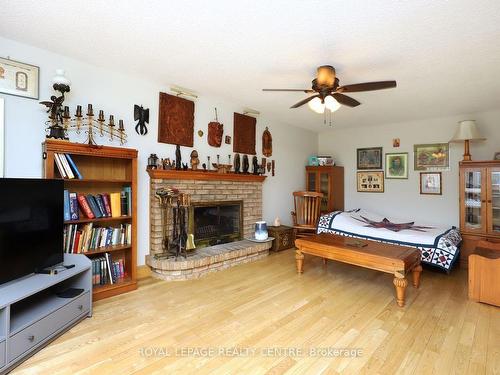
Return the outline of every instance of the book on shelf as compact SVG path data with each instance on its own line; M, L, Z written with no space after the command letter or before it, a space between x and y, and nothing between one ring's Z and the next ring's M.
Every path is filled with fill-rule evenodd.
M68 190L64 190L64 197L63 201L64 211L64 221L68 221L71 219L70 208L70 194Z
M98 206L96 200L94 196L90 194L87 194L86 197L88 203L93 214L95 218L99 218L103 217L103 215Z
M84 178L83 177L73 160L71 156L68 154L63 154L67 160L70 166L76 177L76 178L80 179Z
M116 227L97 227L92 224L94 223L87 223L85 224L66 224L64 227L64 252L69 253L85 253L99 250L112 246L125 246L131 244L131 223L121 224Z
M123 258L113 260L112 254L108 253L104 253L102 256L96 257L92 259L92 279L93 285L104 285L109 284L111 285L118 282L126 276L124 270L125 262Z
M69 164L65 155L66 154L54 154L58 156L60 160L66 174L69 179L74 179L75 177L75 176Z
M132 216L131 203L131 191L130 187L124 187L122 191L118 192L94 194L84 194L73 192L69 192L68 206L65 200L65 208L64 221L77 220L84 217L89 219L128 216ZM67 212L68 208L70 217L68 219ZM79 215L81 210L83 216Z
M67 179L82 179L83 177L72 158L69 154L58 153L54 153L54 159L57 168L62 178Z
M73 192L72 192L70 193L69 194L69 207L70 219L68 220L79 220L80 215L79 214L78 204L77 193Z
M85 195L81 194L77 194L77 199L81 210L87 218L92 219L96 218L95 217L90 207Z
M66 173L59 157L59 154L55 153L54 154L54 158L56 165L57 168L62 178L68 178L68 177Z
M130 216L131 214L131 187L124 187L122 190L120 198L121 200L121 211L122 215Z
M121 193L115 192L111 193L110 194L111 209L112 217L119 217L122 215L121 210Z
M102 217L108 217L108 214L105 207L102 194L98 194L94 196L96 202L100 212L102 213Z

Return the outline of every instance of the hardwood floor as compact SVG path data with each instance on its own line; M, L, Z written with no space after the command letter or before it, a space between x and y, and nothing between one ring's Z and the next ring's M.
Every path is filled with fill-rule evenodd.
M85 320L14 370L13 374L204 374L208 373L223 374L393 374L445 374L450 373L491 374L500 372L500 308L467 301L467 273L463 270L455 270L450 276L424 269L420 290L408 287L406 305L403 309L396 305L391 275L330 261L325 269L320 258L306 256L303 275L296 275L294 251L288 250L254 263L238 266L198 280L166 283L148 278L142 280L137 291L95 302L93 318ZM327 351L314 355L313 348L361 349L359 357L334 356ZM219 355L218 350L241 348L240 357L227 353ZM216 350L210 356L200 350ZM246 353L242 349L256 350Z

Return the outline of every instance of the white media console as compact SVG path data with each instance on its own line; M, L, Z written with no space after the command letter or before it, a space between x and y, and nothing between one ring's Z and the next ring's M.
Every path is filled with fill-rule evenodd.
M73 268L63 270L56 275L34 274L0 285L0 375L6 373L26 358L42 348L59 335L86 317L90 317L92 313L92 287L91 262L86 256L77 254L64 254L64 265L75 264ZM57 293L70 288L84 289L82 293L75 297L69 298L58 297ZM0 265L4 267L9 265Z

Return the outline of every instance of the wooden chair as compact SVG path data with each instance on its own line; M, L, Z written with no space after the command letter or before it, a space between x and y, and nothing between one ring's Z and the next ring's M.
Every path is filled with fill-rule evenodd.
M320 206L323 195L322 193L306 191L297 191L293 193L295 211L291 212L293 221L293 226L295 237L296 238L304 237L312 235L316 233L318 219L320 215Z
M500 306L500 243L491 242L483 240L479 241L473 253L469 257L468 261L469 281L469 298L475 301L482 302L497 306Z

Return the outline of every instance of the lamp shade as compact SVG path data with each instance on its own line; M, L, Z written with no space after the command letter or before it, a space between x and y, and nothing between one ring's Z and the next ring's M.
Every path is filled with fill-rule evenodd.
M326 108L333 112L339 109L341 105L330 95L327 95L324 100Z
M315 98L309 101L308 105L314 112L319 113L324 113L325 105L318 96Z
M71 83L67 77L66 79L65 72L63 69L57 69L56 72L56 74L52 80L53 84L60 84L70 86Z
M458 122L458 127L454 136L449 142L458 142L468 140L485 140L485 138L481 136L477 127L475 120L466 120Z

